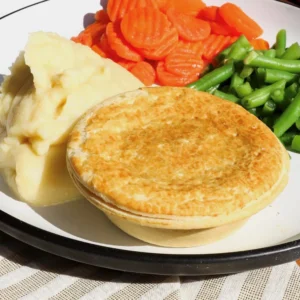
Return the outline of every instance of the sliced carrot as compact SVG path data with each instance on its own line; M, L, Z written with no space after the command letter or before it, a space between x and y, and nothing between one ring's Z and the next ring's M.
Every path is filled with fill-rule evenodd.
M130 70L131 73L135 76L147 86L150 86L154 84L156 76L156 74L155 70L152 65L147 62L143 61L135 64Z
M196 42L204 39L209 36L210 32L210 26L208 22L202 20L192 16L184 14L175 10L174 8L170 8L167 12L167 16L173 25L177 30L180 37L185 40L193 42Z
M212 21L208 22L210 23L211 29L211 33L221 35L232 35L233 33L230 27L226 24L221 24L218 22Z
M206 39L202 41L203 45L203 53L206 53L210 48L212 44L215 40L217 37L218 36L214 34L210 34L212 35L209 35Z
M107 54L103 51L99 45L94 45L91 47L93 51L100 55L102 57L107 58Z
M219 54L222 51L228 47L232 44L231 41L231 37L229 36L223 36L223 40L222 41L218 46L215 51L215 56Z
M112 60L116 61L120 59L116 52L110 47L106 33L104 33L101 38L99 44L99 46L106 55L107 58L111 58Z
M234 43L236 41L238 41L236 40L240 37L238 36L234 36L230 38L230 44Z
M123 59L116 61L116 62L124 68L130 71L137 63L137 62L130 61L128 60Z
M106 28L106 24L98 23L99 22L95 22L93 23L87 27L86 26L85 30L82 32L90 34L92 38L94 44L100 41L100 39L103 33L105 32Z
M203 58L208 61L211 62L214 58L216 56L222 51L226 48L232 44L231 41L232 38L229 36L215 35L210 42L209 46L208 46L203 55Z
M220 47L220 45L222 45L224 38L224 36L220 35L218 35L213 41L209 47L204 53L203 56L206 60L210 61L211 60L217 55L217 51Z
M176 75L172 73L167 71L165 67L165 63L163 61L159 61L157 65L156 70L157 75L158 83L165 86L176 86L181 87L186 85L197 80L198 78L197 74L186 76Z
M107 12L109 17L111 21L115 21L120 19L124 17L127 12L134 10L132 9L143 8L157 8L156 2L153 0L109 0L107 6Z
M169 1L171 0L154 0L159 10L160 9L162 12L166 12L167 8L168 10Z
M255 39L250 41L251 44L255 50L266 50L270 49L269 43L265 40L261 38L257 39Z
M106 11L104 10L100 10L96 12L94 17L96 21L102 23L102 24L106 24L110 22L110 21L109 17Z
M244 34L248 39L254 39L260 36L263 32L262 28L252 19L246 14L244 12L241 8L236 5L232 3L226 3L220 7L219 12L224 21L231 27L235 28L237 32Z
M176 29L172 27L166 34L162 42L161 46L157 47L153 49L140 49L140 52L145 58L153 60L160 60L165 58L176 46L178 42L178 34Z
M203 1L199 0L170 0L167 2L168 8L173 8L177 11L182 13L196 16L200 11L206 7L206 5Z
M106 30L107 39L110 46L119 56L125 59L133 61L141 61L142 59L141 55L125 40L122 34L120 27L120 23L121 22L117 21L113 23L111 22L107 25Z
M185 51L183 52L189 53L196 56L201 57L203 53L204 48L203 46L203 42L201 41L193 43L194 42L189 42L182 40L180 40L177 45L176 48L176 49L180 49L180 51Z
M171 28L171 24L166 16L162 12L157 9L147 8L136 8L125 15L121 22L121 29L125 39L133 46L137 48L149 49L153 49L161 45L167 33Z
M93 39L91 34L85 32L81 32L77 37L72 37L71 40L77 43L91 47L93 43Z
M165 62L165 67L167 71L176 75L185 76L190 76L194 75L199 76L201 72L203 69L203 62L202 57L194 53L188 52L187 52L185 48L178 48L173 51L166 57Z
M217 18L218 6L208 6L199 11L198 17L204 20L211 21L216 21Z

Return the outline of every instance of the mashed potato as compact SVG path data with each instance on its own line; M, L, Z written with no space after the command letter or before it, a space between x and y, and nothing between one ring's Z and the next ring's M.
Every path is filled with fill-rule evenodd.
M0 97L0 124L2 132L2 137L0 141L0 170L9 185L20 199L35 205L49 205L77 199L80 195L73 185L66 169L65 160L65 146L68 135L77 119L92 106L116 94L136 89L142 86L142 83L131 74L120 66L108 59L102 59L89 48L73 42L52 33L37 32L30 35L25 51L21 53L12 67L10 76L4 80Z

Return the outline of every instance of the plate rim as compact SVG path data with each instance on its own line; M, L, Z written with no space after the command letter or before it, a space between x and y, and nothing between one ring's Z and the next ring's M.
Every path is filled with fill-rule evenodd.
M297 260L300 256L300 239L290 242L278 245L251 250L213 254L166 254L139 252L130 250L124 250L87 243L58 235L31 225L16 218L6 213L0 209L0 230L9 235L25 243L42 250L59 256L79 262L100 267L129 272L159 275L173 275L188 276L211 275L218 275L229 274L282 264ZM51 1L49 0L43 0L18 9L0 17L1 20L28 8ZM290 5L279 1L278 2L284 5Z
M26 223L0 210L0 230L9 235L21 241L34 247L61 257L94 266L128 272L158 275L171 275L188 276L211 275L218 275L231 274L261 268L268 267L295 261L300 258L300 240L263 248L243 251L213 254L168 254L150 253L125 250L102 246L79 241L52 233Z

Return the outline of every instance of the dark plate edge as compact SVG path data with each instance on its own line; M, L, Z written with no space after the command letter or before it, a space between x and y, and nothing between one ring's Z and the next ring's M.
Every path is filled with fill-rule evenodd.
M0 230L13 237L27 244L47 252L69 259L83 263L106 268L122 271L160 275L186 275L190 276L203 275L213 275L230 274L260 268L273 266L297 260L300 256L300 240L295 241L275 246L254 250L222 254L202 255L173 255L144 253L122 250L99 246L78 241L63 237L43 230L21 221L0 210ZM51 0L44 0L39 2L26 6L0 17L0 20L26 9L49 1Z
M11 12L2 16L0 16L0 20L5 18L16 13L26 9L37 5L40 4L50 1L51 0L44 0L42 1L28 5L24 7L21 7L21 8Z
M254 250L220 254L192 255L175 255L144 253L115 249L82 242L57 235L30 225L5 213L0 210L0 230L13 237L25 243L50 253L69 259L83 263L100 267L129 272L162 275L186 275L190 276L199 275L216 275L236 273L249 270L277 265L297 260L300 256L300 240L295 241L280 245Z

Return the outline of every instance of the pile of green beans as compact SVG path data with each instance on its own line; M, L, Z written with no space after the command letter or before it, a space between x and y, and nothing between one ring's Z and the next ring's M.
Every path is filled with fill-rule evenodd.
M288 48L286 44L287 39L286 34L286 30L283 29L278 32L274 46L271 49L262 51L254 50L251 44L244 35L240 36L238 40L229 47L224 50L216 57L214 66L209 65L208 70L199 80L188 85L188 87L201 91L205 91L225 100L230 101L242 106L272 129L274 133L287 148L300 153L300 44L294 43Z

